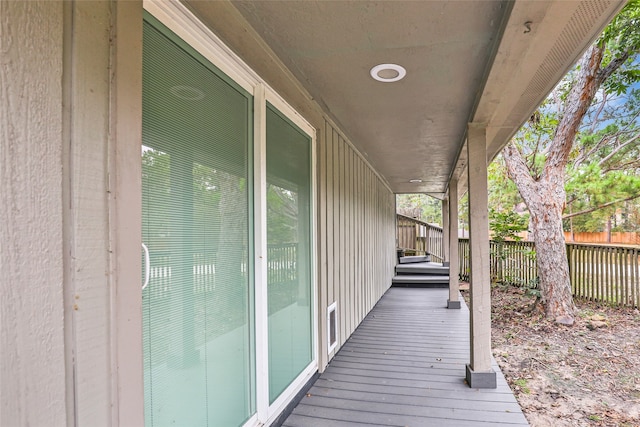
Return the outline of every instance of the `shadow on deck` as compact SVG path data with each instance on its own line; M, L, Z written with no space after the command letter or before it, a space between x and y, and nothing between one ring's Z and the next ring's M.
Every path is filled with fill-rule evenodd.
M479 426L529 426L523 414L495 361L493 367L497 373L497 389L471 389L464 383L465 365L469 360L469 311L463 301L460 311L445 308L449 290L437 289L390 288L333 359L328 367L282 425L290 427L343 426L443 426L470 427Z

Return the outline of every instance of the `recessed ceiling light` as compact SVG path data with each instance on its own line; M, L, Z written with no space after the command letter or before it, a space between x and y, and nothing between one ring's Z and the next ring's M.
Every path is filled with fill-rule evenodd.
M381 64L372 68L370 72L371 77L376 80L382 82L395 82L400 80L406 76L406 70L402 66L395 64Z
M409 180L409 183L420 183L424 182L420 179L413 179Z
M178 85L170 88L169 91L175 96L181 99L192 101L204 99L205 95L202 90L190 86L182 85Z

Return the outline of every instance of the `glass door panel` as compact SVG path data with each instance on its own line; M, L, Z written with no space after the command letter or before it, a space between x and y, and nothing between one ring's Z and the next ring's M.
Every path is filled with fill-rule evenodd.
M313 325L311 265L311 212L310 208L311 186L311 139L275 109L272 105L268 104L266 122L267 204L268 320L269 376L269 399L271 404L313 360Z
M150 265L148 284L143 291L143 319L145 406L146 426L240 426L255 412L255 354L254 341L252 248L251 201L250 143L252 139L252 98L156 20L147 15L144 24L143 59L142 240L148 249Z

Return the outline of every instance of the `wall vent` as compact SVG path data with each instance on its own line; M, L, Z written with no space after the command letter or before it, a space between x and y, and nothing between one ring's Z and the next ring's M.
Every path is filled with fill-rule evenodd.
M328 355L334 350L337 345L338 339L337 327L338 323L337 314L337 302L333 302L327 309L327 325L328 347Z

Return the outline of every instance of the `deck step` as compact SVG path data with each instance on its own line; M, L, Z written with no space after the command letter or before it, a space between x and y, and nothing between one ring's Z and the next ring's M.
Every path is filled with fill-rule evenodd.
M395 267L396 275L406 275L404 274L413 275L438 275L443 276L449 274L449 267L445 267L440 263L425 262L427 263L400 264Z
M417 287L448 287L449 283L449 275L397 275L392 280L392 286Z
M401 264L420 263L425 262L429 262L430 260L430 255L424 255L422 256L408 256L400 257L399 259L399 263Z

